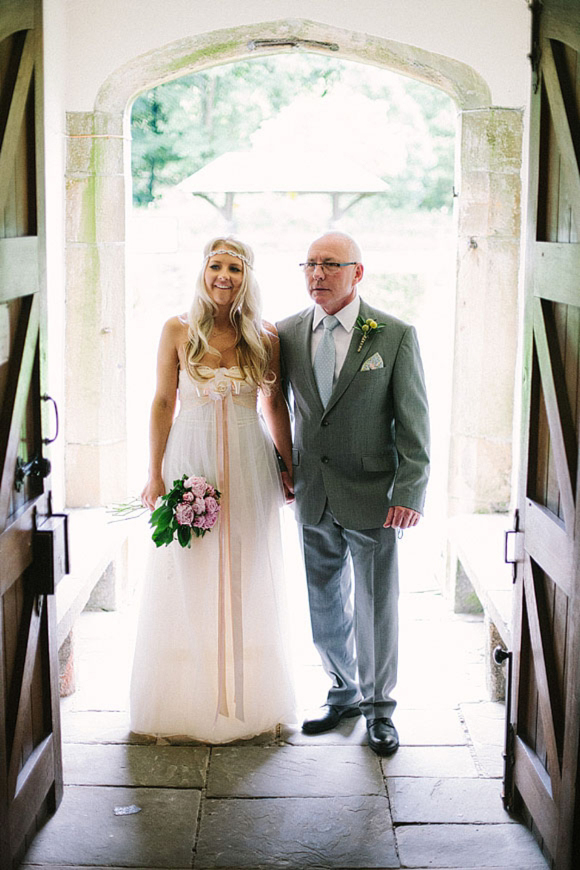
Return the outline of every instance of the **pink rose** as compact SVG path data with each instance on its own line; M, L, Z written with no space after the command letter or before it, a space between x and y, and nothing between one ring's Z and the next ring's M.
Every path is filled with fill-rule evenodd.
M193 510L196 515L199 515L204 513L206 509L206 505L204 499L200 497L196 497L192 505Z
M205 510L209 513L215 513L219 510L219 506L215 498L211 496L205 497Z
M216 524L218 517L218 512L208 512L204 518L205 522L203 527L208 530L212 528Z
M201 516L196 516L192 523L193 527L200 528L205 528L205 516L199 515Z
M215 488L208 484L206 490L205 495L208 496L215 497L216 493Z
M195 497L203 497L207 487L207 483L204 477L197 476L192 476L184 481L184 487L191 490L191 491Z
M191 503L193 502L195 497L194 496L192 492L188 491L182 495L182 501L186 503Z
M191 526L194 519L194 512L192 506L186 503L180 502L176 507L175 514L178 524L183 525Z

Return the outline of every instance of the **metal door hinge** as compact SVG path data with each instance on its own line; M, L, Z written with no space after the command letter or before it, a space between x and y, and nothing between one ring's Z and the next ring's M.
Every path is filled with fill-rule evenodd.
M512 530L506 530L504 540L504 563L512 565L512 579L515 584L517 576L517 564L523 560L523 533L519 527L519 510L514 511L514 526Z

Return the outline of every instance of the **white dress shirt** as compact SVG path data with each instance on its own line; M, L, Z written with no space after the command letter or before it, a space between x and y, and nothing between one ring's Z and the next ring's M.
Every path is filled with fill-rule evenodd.
M332 332L335 344L335 367L333 384L335 384L342 368L349 348L356 319L359 313L360 305L360 299L357 294L351 302L335 314L340 323ZM313 322L312 327L313 331L311 345L311 363L313 361L324 330L322 320L327 315L320 305L316 304L314 310Z

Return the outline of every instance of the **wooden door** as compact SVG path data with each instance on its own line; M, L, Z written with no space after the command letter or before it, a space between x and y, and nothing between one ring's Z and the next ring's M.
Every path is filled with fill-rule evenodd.
M520 528L523 532L523 556L517 567L514 630L512 710L506 788L511 805L522 810L557 870L569 870L579 866L580 844L579 830L580 618L578 475L578 444L580 412L580 10L579 0L545 0L534 5L533 50L533 84L526 268L526 316L524 372L524 432L519 497Z
M43 390L45 298L44 273L41 22L41 0L21 0L0 3L0 399L2 414L0 422L0 867L4 870L17 866L35 831L48 812L56 808L62 794L55 608L53 586L64 570L64 536L60 518L50 517L49 464L43 455L42 417L50 417Z

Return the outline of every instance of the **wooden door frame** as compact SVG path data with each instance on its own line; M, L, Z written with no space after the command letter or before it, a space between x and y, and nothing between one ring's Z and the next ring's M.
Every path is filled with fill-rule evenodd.
M572 0L532 4L534 16L531 57L533 68L530 140L529 194L526 226L525 283L526 290L522 408L522 432L518 503L524 536L524 557L518 565L513 626L514 643L511 718L507 751L511 767L505 784L513 783L508 797L511 808L517 806L514 787L526 791L526 805L558 870L571 870L574 853L580 846L578 827L580 804L578 793L580 733L580 513L577 504L580 482L578 451L559 354L557 338L548 307L541 298L579 307L580 295L559 288L567 275L580 275L580 243L537 242L540 180L540 150L542 87L544 83L552 117L557 119L556 132L560 154L573 182L576 226L580 231L580 174L566 115L566 108L559 92L557 68L549 40L559 40L580 52L580 7ZM561 523L528 496L529 457L535 433L530 431L534 369L541 380L564 519ZM541 600L537 601L533 562L537 560L549 576L558 577L558 585L567 595L571 606L566 643L567 666L565 707L554 688L547 628ZM546 743L548 775L518 733L518 700L520 696L524 618L524 607L532 645L529 652L539 689L539 709ZM552 277L552 288L546 291L546 276ZM543 539L541 552L536 537Z
M28 183L34 190L34 206L18 224L26 225L30 234L0 238L0 303L12 302L17 317L15 331L9 342L10 353L0 429L0 451L3 461L0 477L0 601L18 581L23 610L18 624L4 609L0 613L0 708L5 714L0 717L0 861L2 868L17 866L44 812L55 811L63 794L55 598L45 583L46 555L40 548L50 530L37 531L51 512L50 493L42 482L29 490L25 487L22 502L11 503L22 428L32 388L34 397L31 424L35 435L33 448L40 450L42 438L42 399L44 395L46 333L46 255L44 187L44 103L42 19L42 0L20 0L0 7L0 41L17 40L17 34L25 33L0 152L0 208L12 193L12 175L26 113L32 99L34 106L34 140L28 140L28 156L34 146L33 162L28 165ZM42 737L26 735L33 679L42 686L42 711L35 714L38 729L42 722ZM10 673L4 659L5 639L10 633L15 651Z

